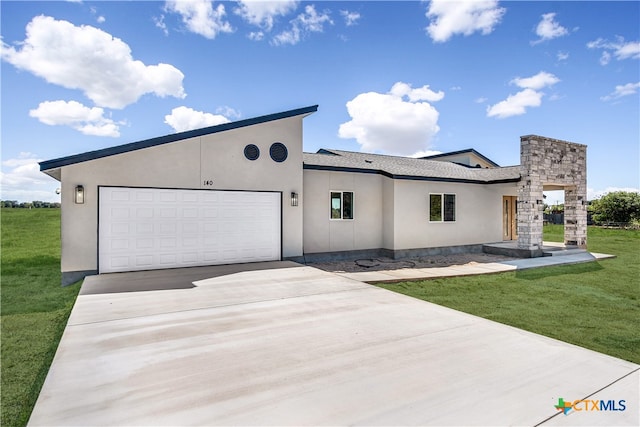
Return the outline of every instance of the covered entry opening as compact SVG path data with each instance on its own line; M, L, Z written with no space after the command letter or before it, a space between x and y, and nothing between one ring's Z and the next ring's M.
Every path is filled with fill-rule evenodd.
M537 250L542 248L543 239L544 205L543 191L564 190L564 244L585 248L587 243L586 210L587 206L586 193L586 146L579 144L533 135L521 136L521 180L518 186L518 247L522 249Z
M282 197L280 192L227 191L119 187L99 187L98 245L98 264L100 273L131 271L281 260L281 215Z
M583 211L586 211L586 197L577 194L577 186L573 185L544 184L543 189L549 201L550 214L545 214L545 219L547 223L554 224L563 228L562 232L565 245L576 246L582 246L586 238L586 223L582 216Z

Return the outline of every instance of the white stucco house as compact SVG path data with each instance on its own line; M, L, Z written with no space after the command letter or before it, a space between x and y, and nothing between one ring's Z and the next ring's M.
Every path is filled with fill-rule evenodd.
M317 111L317 105L175 134L41 162L40 170L61 182L61 267L63 284L72 283L90 274L288 259L303 261L368 255L396 257L481 250L483 244L516 239L520 248L534 250L542 245L542 189L565 189L565 241L580 246L586 245L586 146L532 135L521 137L521 165L502 167L472 149L423 158L410 158L327 149L312 153L303 153L303 118Z

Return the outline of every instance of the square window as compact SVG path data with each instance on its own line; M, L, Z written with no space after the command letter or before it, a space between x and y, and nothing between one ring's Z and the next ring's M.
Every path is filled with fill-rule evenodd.
M353 192L331 192L330 219L353 219L353 207L354 201Z
M456 198L455 194L429 194L429 221L434 222L455 222L456 218Z

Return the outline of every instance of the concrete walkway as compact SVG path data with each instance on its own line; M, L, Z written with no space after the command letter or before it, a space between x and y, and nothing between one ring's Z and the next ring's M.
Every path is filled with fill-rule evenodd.
M220 274L195 282L196 287L128 292L83 292L78 298L30 420L30 426L197 425L551 425L639 425L639 365L395 293L308 266L278 268ZM559 398L569 401L585 399L623 402L625 411L570 411L566 416L555 409ZM150 275L144 288L153 289L154 275ZM135 279L144 283L144 271Z
M408 268L392 270L356 272L335 272L340 276L368 283L388 283L411 280L431 279L460 276L499 273L541 267L573 264L589 262L616 257L613 255L584 252L568 255L518 259L509 261L488 263L479 263L441 267L419 268Z

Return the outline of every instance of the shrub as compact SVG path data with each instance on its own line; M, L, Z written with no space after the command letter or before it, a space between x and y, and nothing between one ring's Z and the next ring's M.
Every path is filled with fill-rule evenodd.
M640 193L619 191L606 194L599 199L593 201L591 206L593 211L593 220L598 223L608 222L627 223L640 220Z

